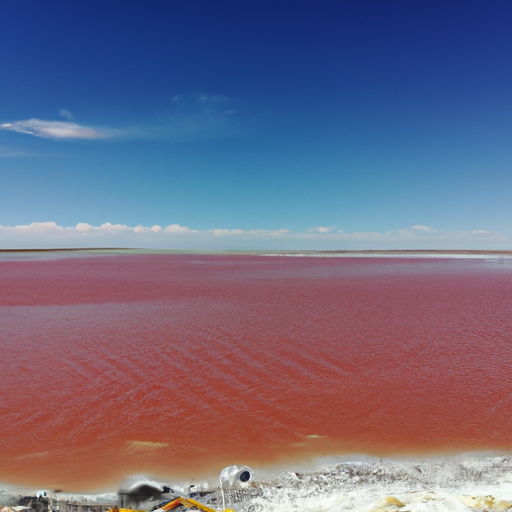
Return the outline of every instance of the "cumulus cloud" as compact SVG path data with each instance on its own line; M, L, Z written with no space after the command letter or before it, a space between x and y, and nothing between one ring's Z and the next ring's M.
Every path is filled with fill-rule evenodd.
M415 225L410 228L410 229L427 232L431 232L433 233L438 231L434 228L422 225Z
M130 228L129 226L120 224L111 224L110 221L99 226L93 226L87 223L79 223L73 228L65 228L67 229L74 230L80 233L100 232L102 231L107 232L126 231L135 230L138 228Z
M79 232L84 232L82 233L90 232L93 228L94 227L87 223L78 223L75 227L76 231Z
M316 227L303 232L291 231L284 228L276 230L257 229L221 228L206 230L197 230L176 223L165 226L155 225L150 226L138 225L133 227L123 224L106 222L97 226L83 222L66 227L51 221L12 226L0 226L0 248L103 247L127 247L206 250L213 249L318 250L410 249L512 249L512 240L509 236L487 230L478 229L465 231L444 231L421 225L384 232L346 232L330 227Z
M28 225L18 225L13 227L7 226L0 226L0 231L3 231L13 233L35 234L40 233L58 233L62 232L67 229L59 225L52 221L47 222L34 222Z
M188 232L196 232L187 227L176 224L169 225L164 229L158 225L147 227L140 225L133 227L123 224L106 222L98 226L95 226L88 223L78 223L74 226L64 227L52 221L46 222L34 222L28 225L6 226L0 225L0 233L33 233L64 232L72 234L85 235L92 233L121 233L119 232L140 233L177 232L183 233Z
M192 230L185 226L181 226L178 224L171 224L162 230L166 233L189 233L194 232L196 231ZM152 229L155 227L154 225Z
M62 140L83 139L89 140L109 138L115 134L114 130L99 129L83 126L75 123L63 121L46 121L38 119L28 119L30 120L18 121L11 123L4 123L0 125L0 129L31 135L43 138L58 139Z

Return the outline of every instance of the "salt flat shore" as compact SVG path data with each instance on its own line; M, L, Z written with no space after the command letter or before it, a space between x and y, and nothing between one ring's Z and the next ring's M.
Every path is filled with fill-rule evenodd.
M512 510L512 456L478 457L466 456L441 459L431 459L420 461L398 461L367 463L345 463L323 468L311 473L285 473L270 481L260 483L254 496L245 502L240 510L255 512L271 511L282 512L332 512L346 510L361 512L379 511L428 512L482 510Z
M495 511L512 510L512 456L490 456L486 457L458 456L452 458L374 462L346 462L325 466L310 472L285 472L265 478L257 478L247 486L235 486L224 490L225 504L238 512L332 512L348 510L356 512L394 512ZM111 503L115 500L115 493L96 495L79 495L60 493L58 499L62 501L88 503L92 506ZM199 498L202 502L217 510L221 509L220 491L212 481ZM13 505L14 489L6 487L0 494L0 506Z

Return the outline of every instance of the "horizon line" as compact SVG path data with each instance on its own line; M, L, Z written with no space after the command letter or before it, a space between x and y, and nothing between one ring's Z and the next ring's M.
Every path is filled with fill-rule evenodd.
M12 248L4 249L0 248L0 253L23 253L46 252L111 251L130 251L153 252L205 253L261 253L284 254L349 254L370 253L374 254L385 253L425 253L448 254L507 254L512 255L512 250L486 249L364 249L358 250L344 249L326 250L304 249L274 249L270 250L260 249L220 249L216 250L200 249L175 249L124 247L77 247L59 248Z

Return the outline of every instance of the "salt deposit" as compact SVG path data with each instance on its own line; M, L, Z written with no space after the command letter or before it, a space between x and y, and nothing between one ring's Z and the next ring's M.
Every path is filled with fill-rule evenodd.
M339 464L310 473L285 473L267 481L256 482L256 486L245 489L231 490L230 505L239 512L334 512L348 510L355 512L459 512L471 510L499 511L512 509L512 457L500 457L456 457L448 459L437 460L366 463L349 463Z

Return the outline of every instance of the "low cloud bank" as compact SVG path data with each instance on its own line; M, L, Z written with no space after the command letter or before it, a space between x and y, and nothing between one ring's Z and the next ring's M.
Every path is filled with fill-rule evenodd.
M74 226L65 227L53 222L34 222L28 225L6 226L0 225L0 249L54 248L120 247L160 249L226 250L232 249L245 250L341 250L396 249L490 249L503 250L512 249L512 240L509 236L485 230L459 231L444 231L420 225L384 232L355 232L349 233L332 228L314 227L302 232L296 232L285 229L272 230L258 229L245 230L241 229L224 229L196 230L179 224L144 226L131 226L107 222L97 227L87 223L79 223Z

